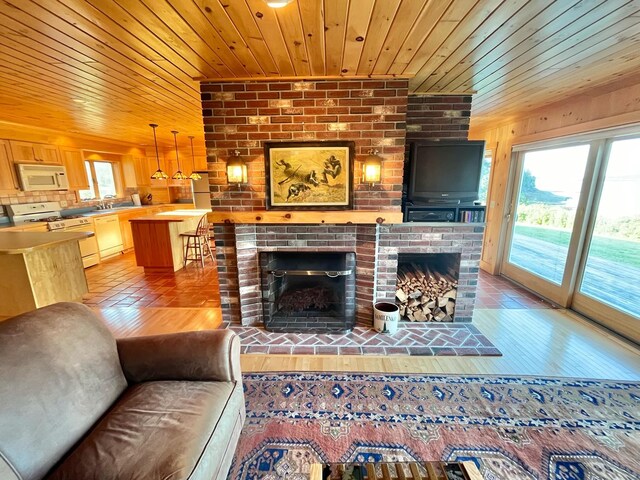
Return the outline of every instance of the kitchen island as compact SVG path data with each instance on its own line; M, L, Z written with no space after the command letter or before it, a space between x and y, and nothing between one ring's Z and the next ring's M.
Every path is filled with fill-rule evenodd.
M135 254L137 265L144 267L145 273L169 273L177 271L184 267L184 260L183 239L180 234L189 231L196 230L198 223L203 216L210 212L210 210L189 209L164 212L130 219Z
M87 293L88 289L78 241L94 234L90 232L9 232L0 232L0 307L0 316L12 316L51 304L63 301L81 301L83 294Z

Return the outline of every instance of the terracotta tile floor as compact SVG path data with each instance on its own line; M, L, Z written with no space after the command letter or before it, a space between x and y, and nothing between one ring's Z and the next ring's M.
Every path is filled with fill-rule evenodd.
M100 308L117 307L175 307L208 308L220 306L217 269L210 260L205 263L205 269L193 264L172 274L145 274L142 267L136 266L134 253L131 252L111 258L85 270L90 292L83 297L83 302L88 305Z
M481 270L478 282L475 308L498 309L527 309L554 308L553 305L517 285L502 277L491 275Z

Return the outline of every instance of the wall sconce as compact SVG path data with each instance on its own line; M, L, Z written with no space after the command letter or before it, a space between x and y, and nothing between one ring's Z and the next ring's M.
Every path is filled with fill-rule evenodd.
M363 183L368 183L373 186L373 185L381 182L382 161L382 157L379 156L377 150L370 150L368 154L363 163Z
M234 149L233 154L228 160L226 165L227 179L227 183L231 185L237 185L246 184L248 181L247 166L244 161L240 157L240 152Z

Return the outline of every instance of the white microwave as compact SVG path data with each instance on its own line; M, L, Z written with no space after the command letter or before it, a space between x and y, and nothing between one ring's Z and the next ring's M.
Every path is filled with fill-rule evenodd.
M23 191L61 190L68 190L69 186L65 168L66 167L59 165L17 164L17 170L20 183Z

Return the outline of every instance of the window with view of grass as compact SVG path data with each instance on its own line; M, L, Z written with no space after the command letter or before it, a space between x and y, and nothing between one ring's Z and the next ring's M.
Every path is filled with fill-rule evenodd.
M640 136L634 127L612 131L604 131L551 142L516 147L511 227L505 247L505 261L501 269L507 277L513 278L561 306L568 306L607 325L617 326L640 320L640 235L640 166L637 153L640 149Z
M109 198L114 198L118 196L118 185L116 171L116 166L113 162L93 160L85 160L85 167L90 188L87 190L79 190L80 199L84 201L89 200L93 200Z

